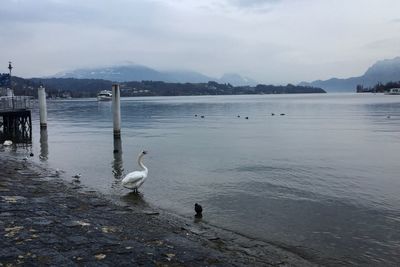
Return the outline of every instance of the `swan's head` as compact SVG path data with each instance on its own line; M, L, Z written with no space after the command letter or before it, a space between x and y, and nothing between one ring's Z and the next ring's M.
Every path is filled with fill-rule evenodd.
M141 154L146 155L148 152L145 150L143 150Z

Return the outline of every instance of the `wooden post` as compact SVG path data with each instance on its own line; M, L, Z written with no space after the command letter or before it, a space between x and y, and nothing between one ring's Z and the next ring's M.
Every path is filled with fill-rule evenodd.
M40 117L40 127L43 128L47 128L47 112L46 97L45 88L41 86L40 86L38 90L39 109Z
M113 117L113 129L114 137L118 137L117 138L121 136L121 123L120 104L120 89L118 84L113 84L112 87L112 97Z

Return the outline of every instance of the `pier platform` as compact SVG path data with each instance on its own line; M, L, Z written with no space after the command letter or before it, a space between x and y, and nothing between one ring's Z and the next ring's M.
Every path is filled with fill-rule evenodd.
M0 97L0 141L9 140L19 143L30 143L32 138L32 134L31 105L31 98L24 96L15 96L13 97Z

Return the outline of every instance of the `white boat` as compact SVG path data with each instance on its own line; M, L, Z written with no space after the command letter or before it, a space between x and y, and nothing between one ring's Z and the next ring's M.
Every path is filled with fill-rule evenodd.
M103 90L99 92L97 96L97 100L100 101L111 101L112 99L112 92L107 90Z
M400 88L391 88L388 92L384 93L387 95L400 95Z

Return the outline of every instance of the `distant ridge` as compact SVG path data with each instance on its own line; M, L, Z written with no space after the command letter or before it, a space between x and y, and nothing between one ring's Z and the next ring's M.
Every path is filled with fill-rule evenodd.
M329 92L356 92L356 85L362 85L365 87L371 87L379 83L383 83L400 81L400 56L392 59L387 59L378 61L370 67L368 69L362 76L343 79L334 78L327 80L318 80L311 82L302 82L298 85L306 86L310 86L319 87Z
M131 97L142 96L183 96L206 95L251 95L274 94L294 94L317 93L326 93L323 89L312 87L297 86L290 84L277 86L260 84L256 86L234 86L230 84L211 81L204 83L170 83L159 81L131 81L129 82L119 82L121 90L121 96L127 96ZM113 82L108 80L100 79L55 78L36 78L24 79L13 75L12 79L14 91L16 95L24 95L37 97L37 88L41 85L45 86L48 97L53 98L66 98L95 97L100 90L109 90L112 86ZM0 74L0 94L9 83L9 74Z
M78 69L66 72L59 73L53 76L55 78L66 78L89 79L100 79L118 82L139 81L159 81L177 83L205 83L209 81L214 81L222 83L228 83L235 86L256 85L257 82L249 78L244 78L237 74L232 73L228 74L224 74L221 78L210 77L194 71L160 71L141 65L129 64L129 65L107 67L91 68Z

